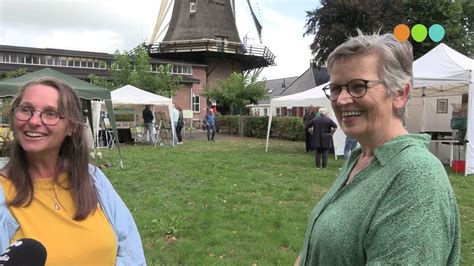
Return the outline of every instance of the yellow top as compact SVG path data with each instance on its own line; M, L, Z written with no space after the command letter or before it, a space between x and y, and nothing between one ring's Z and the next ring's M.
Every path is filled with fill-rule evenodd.
M79 221L72 220L76 210L72 197L71 191L67 189L69 182L68 174L65 173L59 176L60 186L53 183L53 178L34 180L35 190L33 200L28 207L17 207L9 206L9 209L17 220L20 226L11 242L26 237L38 240L46 247L47 253L46 265L114 265L118 246L116 236L107 218L99 206L94 213L88 216L85 220ZM3 176L0 178L7 200L11 201L16 192L11 182Z

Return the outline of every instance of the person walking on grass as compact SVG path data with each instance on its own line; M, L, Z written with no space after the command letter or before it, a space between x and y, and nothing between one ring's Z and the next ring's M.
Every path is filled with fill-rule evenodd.
M209 108L206 115L204 120L206 121L207 127L207 137L208 141L210 141L214 142L216 127L216 122L215 115L212 109Z
M177 124L176 128L176 132L178 140L177 144L183 144L182 137L182 130L184 123L182 108L178 106L176 108L178 111L179 112Z

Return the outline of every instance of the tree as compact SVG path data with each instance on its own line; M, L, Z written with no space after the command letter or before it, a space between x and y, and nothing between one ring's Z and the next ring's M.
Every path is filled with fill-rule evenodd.
M12 71L7 72L2 74L2 78L7 79L13 78L17 77L22 76L25 74L27 74L27 68L19 68L19 69Z
M434 24L439 24L443 26L445 30L445 36L442 41L444 43L463 54L472 54L472 41L468 30L469 17L463 17L463 6L461 1L441 1L443 0L430 1L429 8L427 8L426 1L418 0L413 0L411 1L406 1L403 3L405 15L409 25L424 24L427 28ZM427 37L426 41L419 42L412 41L414 53L414 57L418 58L425 54L439 44L433 42Z
M121 53L117 50L114 54L115 60L111 65L107 67L111 74L111 80L102 77L98 77L94 75L90 75L89 78L94 84L108 88L113 89L129 84L136 87L155 93L169 97L174 96L176 92L180 87L180 82L182 78L179 76L175 76L171 75L172 65L162 65L158 66L157 73L153 73L149 55L143 46L138 46L131 55L127 50Z
M256 104L260 101L268 97L264 85L263 81L258 81L258 73L250 73L244 74L235 72L226 80L222 80L218 82L218 86L215 88L210 88L206 87L204 90L203 95L209 99L215 100L218 104L219 110L222 114L228 114L241 113L247 104Z
M345 0L321 0L321 6L313 10L307 11L304 36L315 35L310 48L318 66L324 66L331 51L346 40L348 36L357 36L357 27L365 33L379 32L384 33L392 33L395 26L402 23L411 26L419 23L428 27L436 23L444 25L446 32L443 42L464 54L472 54L472 42L469 33L472 11L467 4L463 4L459 1L450 1L436 0L432 1L420 0L403 1L399 0ZM411 41L414 47L414 55L416 59L439 44L427 39L421 43Z

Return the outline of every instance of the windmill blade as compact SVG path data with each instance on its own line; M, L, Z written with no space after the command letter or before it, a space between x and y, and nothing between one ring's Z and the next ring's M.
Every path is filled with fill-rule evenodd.
M160 29L162 28L162 24L166 15L168 12L171 6L173 1L163 0L162 1L160 7L159 12L155 26L150 41L152 43L156 43L158 38L167 27L169 24L162 29L161 32ZM160 31L160 33L160 34L157 33Z
M261 34L262 30L262 26L260 22L258 20L254 12L250 3L250 0L247 0L248 5L254 22L259 38L261 44L262 42L262 36Z

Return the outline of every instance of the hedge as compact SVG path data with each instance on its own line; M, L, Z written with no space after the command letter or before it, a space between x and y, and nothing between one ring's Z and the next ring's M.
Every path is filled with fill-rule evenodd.
M219 132L222 132L234 135L241 135L243 132L243 136L247 137L266 138L268 123L268 117L245 116L241 116L242 120L242 128L239 127L240 116L236 115L225 115L227 116L218 115L216 118ZM270 135L271 138L287 139L287 140L300 141L304 140L304 129L302 117L273 117ZM238 133L240 128L241 134Z

